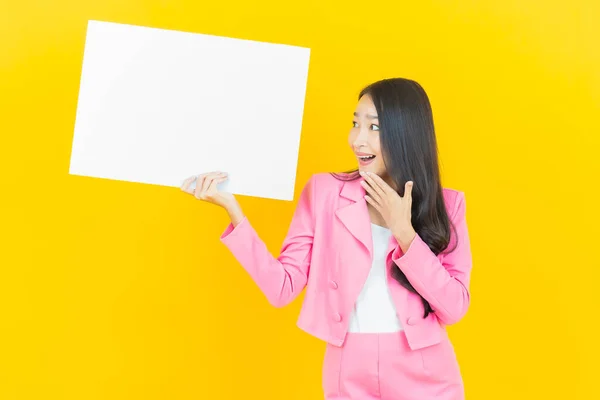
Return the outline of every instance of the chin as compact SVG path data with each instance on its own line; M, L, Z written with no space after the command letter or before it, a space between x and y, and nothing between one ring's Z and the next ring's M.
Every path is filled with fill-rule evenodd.
M374 173L380 176L382 176L381 172L380 172L376 166L375 167L373 166L367 165L369 166L360 166L359 164L358 169L359 171L366 172Z

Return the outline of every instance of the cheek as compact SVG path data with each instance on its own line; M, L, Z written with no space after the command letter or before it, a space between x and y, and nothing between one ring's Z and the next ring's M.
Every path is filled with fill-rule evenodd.
M375 138L373 141L372 145L372 149L374 153L377 157L376 156L377 164L377 169L382 172L385 171L385 167L382 154L381 151L379 138Z
M355 134L354 130L351 130L348 136L348 143L351 148L353 147L353 143L355 142L356 138L356 132Z
M377 163L376 164L377 169L380 170L384 169L384 163L383 159L379 154L376 158Z
M371 144L371 147L375 155L379 157L377 158L382 158L379 135L378 137L378 134L373 140Z

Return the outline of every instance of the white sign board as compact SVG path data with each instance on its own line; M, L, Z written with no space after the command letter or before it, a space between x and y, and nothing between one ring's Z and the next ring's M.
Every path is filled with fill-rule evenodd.
M227 172L230 180L219 187L236 194L285 200L293 200L310 53L308 48L90 20L87 31L69 174L176 187L188 176L217 170Z

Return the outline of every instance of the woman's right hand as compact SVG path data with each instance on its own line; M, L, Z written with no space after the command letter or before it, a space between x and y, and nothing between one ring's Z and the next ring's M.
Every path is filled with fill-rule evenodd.
M227 173L221 172L211 172L198 175L192 176L185 180L181 186L181 190L189 194L193 195L196 199L200 200L223 207L228 213L234 225L237 225L244 217L240 207L233 194L218 190L217 185L227 180ZM192 190L191 185L196 180L196 186Z
M235 201L234 196L230 193L221 192L217 189L217 185L227 180L227 173L221 172L211 172L192 176L185 180L181 186L181 190L192 195L197 199L204 201L226 208L230 207ZM195 188L191 188L191 186L194 181L196 182Z

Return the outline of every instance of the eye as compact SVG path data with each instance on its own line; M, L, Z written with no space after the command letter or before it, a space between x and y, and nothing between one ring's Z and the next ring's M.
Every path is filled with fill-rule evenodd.
M358 126L358 123L354 121L353 122L353 127L357 128L356 127Z
M379 131L379 126L375 124L372 124L371 126L374 131Z

